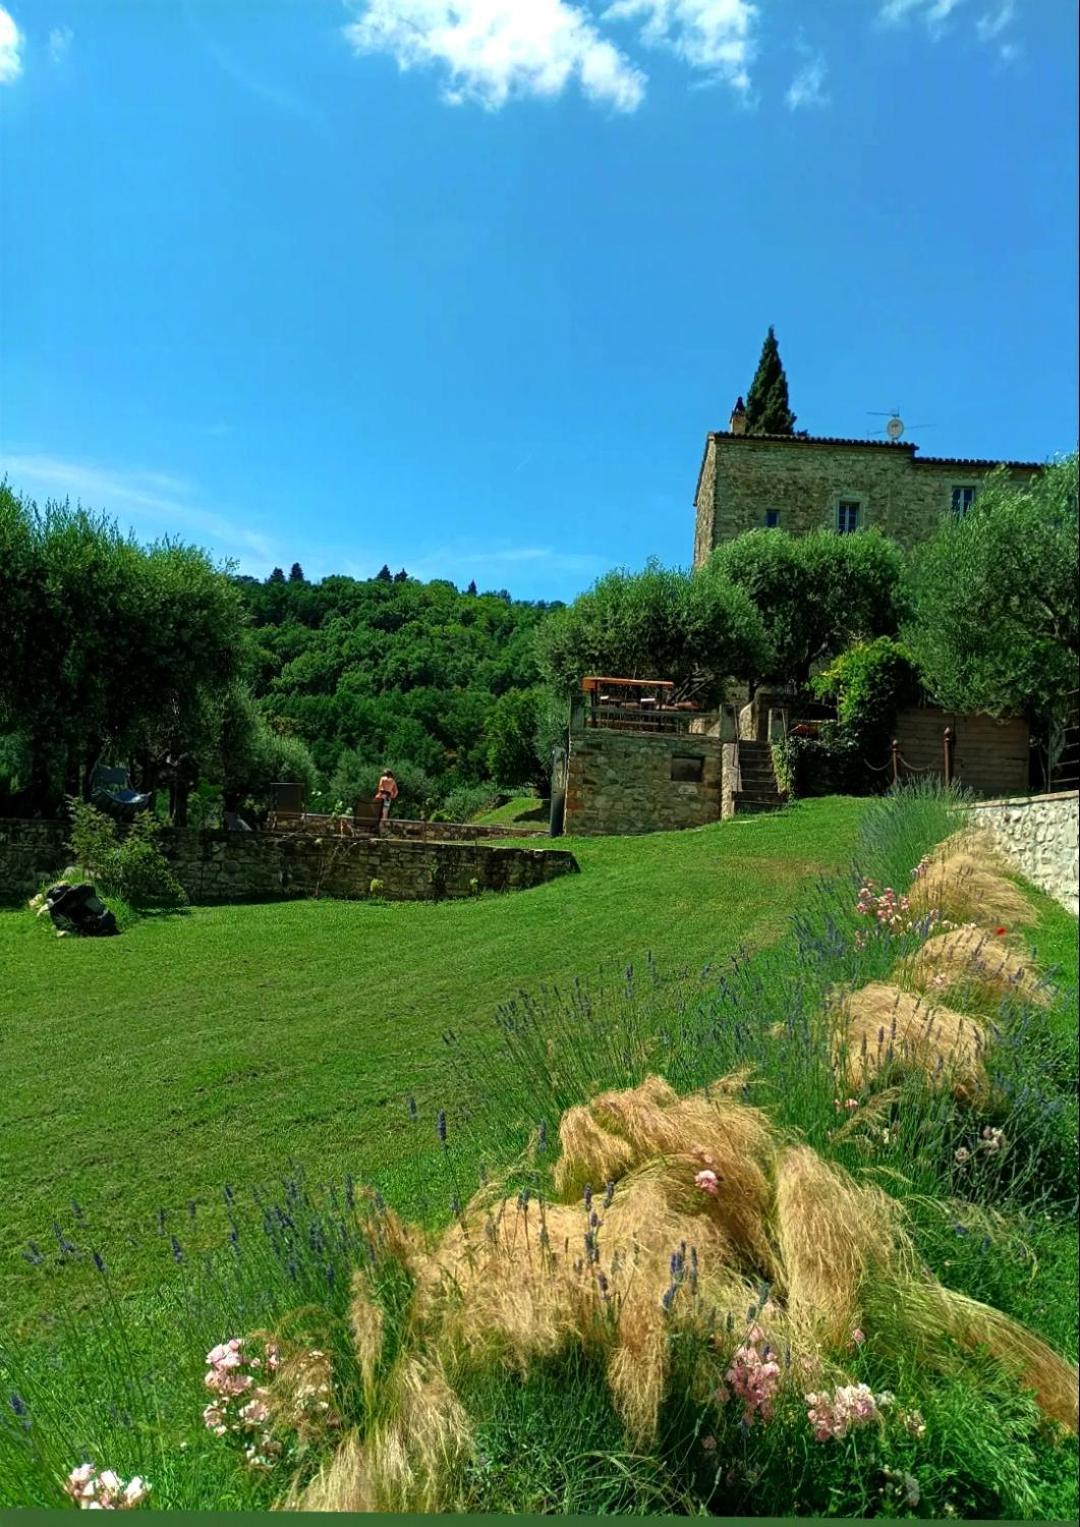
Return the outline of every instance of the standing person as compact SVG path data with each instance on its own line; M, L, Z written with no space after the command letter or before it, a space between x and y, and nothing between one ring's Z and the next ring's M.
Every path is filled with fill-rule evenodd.
M381 803L381 810L380 823L385 821L389 816L391 805L398 795L398 787L394 774L389 770L384 770L379 780L375 799Z

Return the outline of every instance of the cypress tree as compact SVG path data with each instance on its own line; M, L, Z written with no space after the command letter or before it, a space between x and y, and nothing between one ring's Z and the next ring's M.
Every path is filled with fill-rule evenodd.
M770 324L763 346L756 373L746 398L746 434L751 435L792 435L796 416L790 411L788 386L773 327Z

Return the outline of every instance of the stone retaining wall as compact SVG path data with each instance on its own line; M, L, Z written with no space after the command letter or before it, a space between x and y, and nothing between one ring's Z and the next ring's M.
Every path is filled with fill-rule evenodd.
M479 892L527 889L579 869L571 853L561 850L497 846L476 842L415 841L375 837L318 839L299 834L241 833L167 829L161 833L161 847L193 903L219 903L323 896L351 899L375 894L389 900L428 900L468 896ZM0 901L18 901L30 895L70 862L63 823L0 820Z
M584 727L571 735L566 793L565 831L569 835L633 834L695 827L721 819L721 740L698 732L681 735L632 733ZM692 781L671 778L680 760L700 760L701 780Z
M412 819L392 818L383 826L383 836L391 838L427 841L458 842L481 841L485 839L520 839L524 837L547 837L547 826L534 821L515 826L505 826L475 823L458 823L428 822Z
M992 835L1000 848L1025 877L1059 901L1076 916L1080 907L1080 795L1076 790L1034 797L981 802L970 808L974 822Z

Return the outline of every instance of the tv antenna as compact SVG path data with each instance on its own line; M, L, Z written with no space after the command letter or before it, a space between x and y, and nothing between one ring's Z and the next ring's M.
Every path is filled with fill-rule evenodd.
M875 417L883 417L887 419L886 426L881 430L871 432L871 437L886 436L890 442L898 442L903 436L908 427L901 417L899 407L889 411L868 411L868 416ZM916 429L923 429L931 426L919 425L910 427Z

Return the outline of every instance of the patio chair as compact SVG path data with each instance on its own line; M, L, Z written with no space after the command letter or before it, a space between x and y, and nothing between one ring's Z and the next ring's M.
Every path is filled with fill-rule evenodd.
M271 805L268 823L271 830L298 830L303 824L306 803L302 784L293 782L280 782L271 786Z
M354 801L352 816L353 831L373 833L378 832L382 819L382 802L365 797L359 797Z

